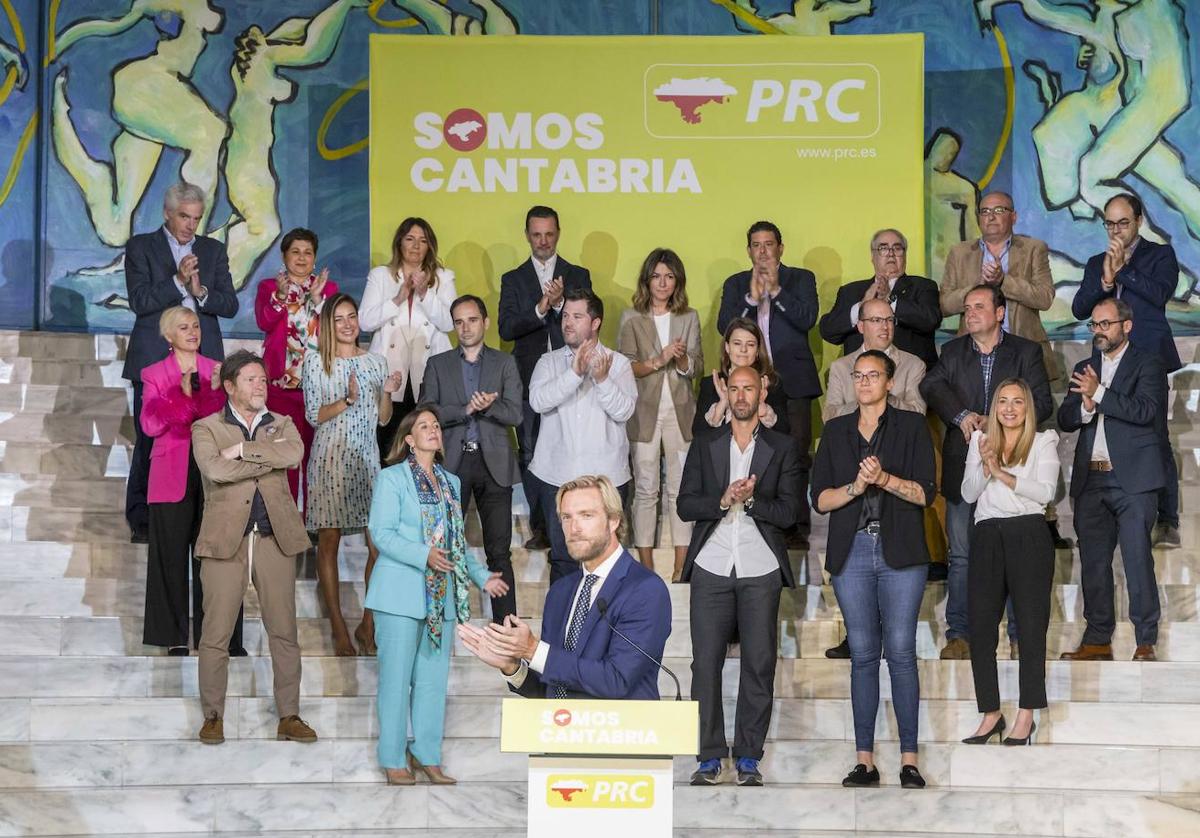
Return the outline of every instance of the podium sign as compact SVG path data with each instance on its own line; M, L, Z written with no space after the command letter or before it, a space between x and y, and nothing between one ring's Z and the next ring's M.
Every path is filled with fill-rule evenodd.
M506 699L502 708L501 751L530 753L528 792L528 836L610 837L615 829L636 836L671 836L673 820L673 754L695 755L698 748L698 704L693 702Z

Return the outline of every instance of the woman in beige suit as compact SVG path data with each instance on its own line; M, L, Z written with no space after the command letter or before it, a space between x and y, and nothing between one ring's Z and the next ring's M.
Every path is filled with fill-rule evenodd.
M647 256L641 268L631 306L621 314L617 348L629 359L636 379L638 397L634 413L626 425L631 444L635 487L632 509L634 540L641 563L652 570L662 457L666 458L667 484L663 493L663 509L670 526L675 555L673 579L678 579L690 540L691 527L676 515L676 503L684 462L692 437L691 428L696 408L693 380L704 370L698 312L688 306L684 265L673 250L658 247Z

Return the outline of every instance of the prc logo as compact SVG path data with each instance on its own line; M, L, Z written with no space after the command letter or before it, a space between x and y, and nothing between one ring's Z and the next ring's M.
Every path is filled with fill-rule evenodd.
M648 809L653 807L655 798L655 781L653 775L585 774L559 774L546 777L546 806L552 809L572 808L577 809Z
M564 727L570 725L572 720L572 714L568 709L562 708L554 712L553 718L554 724L560 727Z
M486 120L478 111L468 108L459 108L450 113L445 120L443 127L443 135L447 145L459 152L469 152L479 147L485 141L487 134L487 127Z
M725 104L731 96L737 95L738 90L719 78L700 77L696 78L673 78L668 82L660 85L653 90L655 98L659 101L672 103L679 109L681 118L688 124L699 124L702 118L698 108L709 103Z

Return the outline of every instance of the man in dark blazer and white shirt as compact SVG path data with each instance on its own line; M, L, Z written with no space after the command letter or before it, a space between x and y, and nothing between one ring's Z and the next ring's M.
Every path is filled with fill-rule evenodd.
M843 346L843 355L851 354L861 348L864 339L858 328L859 310L868 300L879 299L890 303L895 318L893 344L901 350L921 358L927 369L936 363L935 332L942 319L938 286L931 279L906 274L907 238L899 231L888 227L875 233L870 245L874 277L849 283L839 289L833 308L821 318L819 326L822 338L831 344Z
M1104 224L1108 237L1108 246L1104 252L1091 257L1086 264L1083 280L1072 303L1072 313L1079 321L1087 318L1097 303L1105 299L1120 298L1129 305L1136 325L1129 338L1130 343L1141 352L1152 355L1162 360L1167 374L1177 371L1182 365L1166 315L1166 304L1175 295L1179 276L1179 266L1173 248L1167 244L1156 244L1140 237L1140 228L1143 222L1143 208L1140 199L1131 194L1121 194L1109 199L1104 208ZM1158 523L1154 544L1170 547L1180 547L1178 466L1168 438L1164 447L1166 476L1158 507Z
M520 466L525 495L530 508L530 526L534 536L525 545L527 549L549 549L550 544L544 529L544 512L541 508L536 477L529 470L538 438L539 416L529 405L528 394L531 379L538 360L546 352L564 346L560 320L564 291L574 288L592 288L588 269L570 264L557 253L560 230L557 211L545 206L534 206L526 213L525 236L531 248L531 258L502 276L498 314L498 329L501 340L513 342L513 353L524 390L523 417L517 436Z
M131 237L126 244L125 267L128 303L136 318L130 335L122 376L133 383L135 440L127 486L126 515L134 543L146 543L149 513L146 498L150 453L153 441L141 431L140 417L142 402L141 370L168 356L168 342L159 334L159 318L167 308L184 305L197 313L201 329L200 353L214 360L223 361L224 353L219 317L233 318L240 307L229 270L224 243L195 233L204 214L206 196L200 188L182 181L169 187L164 197L164 225L156 231Z
M810 526L810 515L805 488L811 464L809 452L812 440L811 401L822 393L816 364L809 343L808 331L816 325L819 307L815 276L811 271L785 266L780 261L784 249L780 229L770 221L757 221L747 231L747 251L753 264L751 269L730 276L724 283L717 325L721 334L735 317L746 317L755 321L764 335L768 353L783 385L787 399L790 430L797 443L802 482L799 512L789 538L792 546L800 547L806 542Z
M700 703L700 764L692 776L692 785L714 785L720 780L721 760L730 753L724 727L722 675L728 644L738 637L741 659L733 755L739 785L762 785L762 776L758 768L771 718L778 635L778 608L782 588L795 586L783 533L800 511L801 484L798 446L793 438L761 426L758 416L762 380L752 368L739 366L730 373L727 383L732 421L692 444L686 460L677 503L679 518L695 523L680 581L690 582L690 622L693 655L691 696Z
M1134 660L1154 661L1160 606L1150 538L1157 514L1158 494L1167 478L1164 458L1167 386L1164 367L1159 358L1132 345L1131 334L1138 328L1132 307L1125 300L1104 299L1093 308L1089 325L1093 335L1094 354L1075 366L1069 391L1057 415L1064 432L1079 431L1070 489L1079 545L1086 628L1078 648L1061 656L1068 660L1112 660L1111 640L1115 627L1112 563L1115 546L1120 545L1136 645Z
M492 620L502 624L506 615L516 613L516 592L511 556L512 522L512 487L521 477L511 441L511 431L521 423L523 390L513 356L485 345L484 340L489 321L485 302L475 295L462 295L451 304L450 313L458 339L458 347L429 358L421 391L421 401L435 402L443 436L445 468L460 478L462 505L465 516L470 498L474 498L480 517L488 569L499 573L509 588L505 595L492 598Z
M985 429L992 397L1002 380L1020 377L1031 389L1038 423L1045 422L1053 413L1054 406L1041 348L1037 343L1003 331L1002 326L1007 300L996 285L979 285L965 295L963 316L968 332L944 344L938 363L928 372L918 388L929 409L940 417L946 428L942 449L942 493L946 500L949 565L946 608L947 642L940 655L944 659L968 659L967 566L970 536L973 529L974 505L964 502L960 493L971 432ZM1017 623L1010 617L1008 625L1010 640L1016 640Z

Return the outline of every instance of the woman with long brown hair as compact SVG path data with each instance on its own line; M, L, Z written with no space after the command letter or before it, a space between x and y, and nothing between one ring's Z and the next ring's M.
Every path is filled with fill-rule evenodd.
M732 319L725 330L721 347L721 357L719 367L713 370L711 376L701 378L692 430L696 438L712 429L723 426L730 418L725 382L731 369L738 366L753 366L763 377L767 394L760 404L759 417L763 425L783 433L789 433L787 399L768 354L761 330L753 320L740 317Z
M317 352L307 352L303 360L302 383L307 421L315 428L307 476L306 529L317 532L317 565L320 594L330 621L336 655L345 656L357 654L340 609L338 551L342 534L364 531L368 523L372 485L381 465L375 428L391 419L393 394L400 388L400 373L388 374L386 359L359 347L358 306L349 295L337 294L327 299L320 315ZM371 613L364 612L363 620L355 634L364 654L371 654L374 647ZM369 538L366 577L368 583L376 554Z

